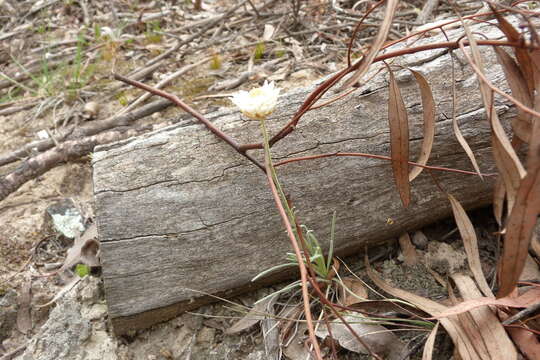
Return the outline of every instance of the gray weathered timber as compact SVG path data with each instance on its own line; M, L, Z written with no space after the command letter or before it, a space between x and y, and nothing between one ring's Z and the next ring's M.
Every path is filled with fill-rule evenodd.
M110 316L117 333L148 326L213 300L203 293L229 296L262 285L249 283L253 277L267 268L282 263L290 246L262 172L197 123L189 120L152 133L99 148L93 156L96 214L102 249L103 275ZM407 210L402 207L394 183L389 163L373 159L340 157L290 164L278 169L285 189L291 196L301 221L316 232L321 240L327 239L333 210L337 212L336 250L339 255L349 254L450 215L449 203L425 171L412 182L412 204ZM277 159L341 151L389 155L389 133L387 121L387 84L385 75L378 75L357 93L319 110L308 112L293 133L273 147L273 156ZM402 58L401 63L421 64L414 68L423 72L432 85L438 107L435 144L428 164L470 170L472 166L453 135L452 127L450 58L440 50ZM483 172L494 172L490 146L489 127L485 119L475 77L468 68L456 64L459 124L465 137L474 151ZM436 177L444 188L458 198L466 208L489 204L493 180L438 171ZM409 114L412 160L418 157L422 136L422 113L417 87L409 74L404 71L397 73ZM246 119L233 109L207 115L216 125L241 142L258 142L260 138L259 123ZM277 110L267 121L273 133L287 121L313 88L291 92L282 96ZM490 50L484 49L488 77L499 86L505 87L504 77ZM497 97L496 105L502 120L506 121L513 115L513 108ZM482 25L476 31L487 34L494 28Z

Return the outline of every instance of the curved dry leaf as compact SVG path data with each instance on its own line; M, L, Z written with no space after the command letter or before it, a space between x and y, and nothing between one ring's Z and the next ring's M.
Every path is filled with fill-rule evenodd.
M488 120L490 123L492 131L492 148L496 164L504 182L506 190L508 202L508 209L511 210L515 199L517 190L521 180L525 175L525 170L511 144L500 122L496 111L493 105L493 92L488 84L484 82L480 75L485 79L482 60L477 43L468 25L462 21L462 23L468 39L474 65L473 68L477 75L479 82L482 99L486 110ZM469 55L464 51L465 56L469 58Z
M369 68L388 36L388 34L392 25L393 18L399 3L399 0L387 0L384 18L378 28L377 35L372 44L368 52L360 61L360 65L354 74L344 83L343 88L346 88L351 86L361 79L367 72Z
M514 51L517 59L520 66L520 69L523 74L526 81L527 86L529 90L529 94L534 92L534 86L533 65L527 49L518 47L514 47ZM500 26L501 31L505 34L508 39L513 42L518 42L522 40L520 32L512 25L497 11L489 4Z
M365 260L366 272L372 281L380 288L386 292L396 297L404 300L416 306L420 309L426 312L432 316L436 316L446 310L448 307L431 300L389 285L372 269L366 253ZM440 322L448 333L458 350L459 354L463 360L476 360L480 358L477 355L473 344L464 330L458 320L450 318L442 318Z
M432 359L433 349L436 337L440 322L437 322L435 326L430 333L426 341L423 352L422 360L430 360Z
M456 113L457 103L455 73L453 53L451 51L451 57L452 89L452 121L453 131L456 138L458 142L465 152L470 160L473 167L482 180L482 175L479 168L476 158L471 148L460 130Z
M504 184L500 178L497 178L494 188L493 201L493 210L494 216L500 229L502 225L502 221L504 205L505 193L506 195Z
M421 149L421 154L416 162L423 165L426 165L432 149L435 133L435 125L436 109L432 91L426 79L421 73L411 69L407 69L414 75L420 89L423 112L423 139ZM423 168L419 167L413 167L409 174L409 181L413 180L422 172Z
M537 335L529 331L528 329L509 327L506 329L516 345L523 354L525 355L526 359L533 360L540 359L540 342Z
M390 132L390 143L392 168L395 182L401 198L404 207L408 207L410 200L410 188L408 172L409 150L409 134L407 112L397 82L393 73L389 66L387 65L389 73L389 90L388 113Z
M477 236L474 228L466 212L457 199L450 194L447 194L449 201L450 201L454 217L464 244L464 247L467 254L468 263L473 275L484 295L493 297L493 294L486 280L482 270L478 248Z
M265 319L269 308L273 307L273 305L277 300L278 296L270 296L258 302L253 306L245 316L235 323L224 332L227 334L234 334L240 332L249 328L255 325L261 321Z
M513 96L527 107L532 108L533 104L532 99L527 84L521 71L515 62L506 51L499 47L493 47L498 59L502 66L507 81ZM525 112L518 107L516 120L512 122L513 130L523 141L527 142L530 137L532 115Z
M467 300L445 310L437 315L432 317L431 319L440 319L460 314L482 306L501 306L515 308L525 308L540 301L540 288L534 287L529 290L517 298L507 297L497 299L488 297L483 297Z
M360 314L347 312L343 314L343 318L354 330L370 348L374 352L384 359L391 360L398 360L402 359L407 350L406 345L391 331L364 316ZM370 351L366 349L362 345L341 320L337 319L329 323L330 330L325 326L321 326L316 330L316 335L322 339L324 339L331 335L343 348L356 353L366 354L370 354Z
M348 306L362 302L368 300L368 291L364 285L362 281L354 277L341 278L341 292L340 301L344 306Z
M506 235L504 241L504 248L500 263L500 288L497 296L502 297L506 296L512 292L515 287L523 269L528 253L529 246L540 210L540 162L537 162L535 168L529 169L528 173L522 181L517 193L515 204L510 213L506 227Z
M483 344L485 344L489 359L496 360L516 360L518 355L514 346L503 326L493 311L487 307L471 309L468 313L474 327L477 328ZM482 296L473 280L468 276L460 274L453 274L452 277L464 300L468 300Z

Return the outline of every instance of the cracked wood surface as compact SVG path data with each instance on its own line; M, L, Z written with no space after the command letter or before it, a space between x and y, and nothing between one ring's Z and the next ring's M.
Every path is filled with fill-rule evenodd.
M104 282L109 311L116 333L124 333L130 329L146 327L213 300L203 293L229 296L286 277L283 273L254 285L249 281L261 271L283 262L290 247L262 172L196 122L187 120L170 127L142 136L99 148L93 156L96 215L100 237ZM412 182L412 205L407 209L402 208L388 162L370 159L340 157L292 164L277 168L285 190L291 195L301 222L312 228L326 246L333 210L337 211L335 248L338 255L352 254L365 247L399 236L402 232L420 227L451 214L449 203L425 171ZM378 75L358 93L324 108L306 114L295 131L272 149L275 159L342 151L389 155L389 133L387 121L387 83L385 75ZM450 57L443 52L435 58L432 52L404 57L403 63L425 63L414 68L425 74L433 88L437 109L436 135L430 165L472 170L470 162L452 133ZM476 157L483 172L495 172L490 147L489 126L485 119L476 79L469 69L456 64L459 124ZM458 198L467 209L490 203L493 177L482 182L478 177L439 172L435 175L446 190ZM418 157L422 136L422 114L418 89L407 71L396 73L409 114L412 162ZM259 124L254 121L247 120L234 110L225 110L207 115L210 120L242 143L260 142ZM285 124L313 88L297 90L282 96L277 110L267 122L273 134ZM503 75L490 50L484 49L488 77L499 86L506 88ZM497 98L496 105L503 121L515 114L512 107Z

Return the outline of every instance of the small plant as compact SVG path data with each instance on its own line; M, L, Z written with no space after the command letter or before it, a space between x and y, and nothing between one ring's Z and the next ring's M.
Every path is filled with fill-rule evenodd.
M260 42L255 46L254 55L254 60L259 60L263 58L265 50L265 46L264 42Z
M162 40L162 35L158 33L161 32L160 22L158 21L154 21L146 24L145 38L147 43L160 43Z
M214 70L218 70L221 69L222 65L222 61L220 55L216 53L214 53L210 62L210 69Z

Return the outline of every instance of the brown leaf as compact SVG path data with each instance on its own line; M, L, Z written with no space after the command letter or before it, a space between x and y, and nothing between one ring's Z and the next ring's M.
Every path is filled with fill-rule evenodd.
M525 329L511 327L507 327L506 329L511 337L515 344L528 360L535 360L540 359L540 342L535 334Z
M393 73L387 64L390 79L388 112L390 131L390 142L392 166L394 178L404 207L408 207L410 200L410 187L408 173L409 149L409 137L408 120L406 110L397 82Z
M517 59L520 66L520 69L523 74L527 84L530 94L533 93L534 88L533 65L527 49L516 47L515 46L514 50ZM517 29L512 25L497 11L492 7L492 11L494 12L498 22L500 26L501 31L507 36L508 40L515 42L520 42L522 39L521 35Z
M99 243L97 240L97 228L95 223L90 225L82 235L76 237L72 246L67 252L66 258L63 265L57 272L61 272L72 267L74 264L81 263L91 266L99 266Z
M517 298L513 297L506 297L497 299L489 297L480 297L462 302L452 307L448 308L432 318L435 319L440 319L460 314L482 306L501 306L515 308L525 308L539 301L540 295L540 288L534 287L529 290Z
M494 216L500 228L502 225L502 221L504 205L505 193L505 189L504 184L500 178L497 178L494 188L493 203L493 210Z
M346 88L351 86L360 80L367 72L374 59L383 45L388 36L399 1L397 0L387 0L385 13L383 21L378 28L377 34L367 54L364 55L360 61L360 65L354 74L344 83L343 88Z
M354 330L370 348L374 352L384 359L391 360L400 360L406 351L406 346L394 333L375 322L369 320L369 318L357 313L344 313L343 318ZM369 351L362 346L348 328L338 318L330 323L332 337L344 348L357 353L369 354ZM323 339L330 336L330 332L326 326L320 326L316 332L317 336Z
M414 76L420 88L423 111L423 139L421 149L421 154L416 162L423 165L426 165L432 149L435 133L435 125L436 109L432 91L427 81L423 75L415 70L408 69ZM409 181L413 180L422 172L423 168L419 167L413 167L409 174Z
M408 234L409 233L403 233L399 238L399 243L404 259L404 263L409 266L415 265L418 261L417 256L416 249L412 243Z
M462 21L463 26L466 33L478 78L483 101L492 132L492 148L497 166L505 185L507 195L508 209L512 209L521 178L525 175L525 171L504 130L500 122L496 111L493 105L493 92L490 87L480 76L481 74L485 79L484 66L477 43L468 25Z
M341 278L341 296L340 302L345 306L349 306L361 302L365 301L368 297L368 292L362 281L354 277Z
M440 322L437 322L435 326L430 333L426 341L423 352L422 360L430 360L432 359L433 349L436 337Z
M489 359L496 360L513 360L517 359L517 352L512 342L509 338L503 326L493 311L487 307L482 307L469 310L470 316L481 337L483 343L486 347L489 355ZM452 278L457 286L464 300L467 300L479 297L481 294L473 280L469 277L461 274L453 274Z
M525 177L522 181L517 193L516 201L510 213L506 227L506 233L504 241L504 248L500 263L500 287L497 297L504 297L511 293L515 287L524 266L528 252L529 246L540 209L540 162L537 162L536 167L530 169Z
M473 167L480 177L482 177L476 158L471 148L466 140L463 135L459 127L456 111L458 101L456 91L455 70L453 54L451 51L451 59L452 89L452 123L454 135L455 135L458 142L465 152L470 160Z
M414 305L433 316L436 316L446 310L446 306L431 300L389 285L371 268L367 255L365 257L366 271L371 280L380 288L386 292L394 296L404 300ZM480 359L476 353L473 344L457 319L451 318L443 318L439 320L452 339L462 360L473 360Z
M450 194L447 194L452 207L453 214L461 236L463 241L469 265L474 277L485 296L494 296L486 280L482 270L478 248L477 236L474 228L467 214L457 199Z
M268 307L273 307L273 305L277 300L277 296L270 296L258 302L254 305L244 317L235 323L229 328L224 332L227 334L234 334L240 332L249 328L255 325L266 317Z
M532 108L533 104L529 89L521 71L518 66L508 53L496 45L494 49L503 68L505 75L513 96L527 107ZM529 142L531 129L531 121L532 115L529 114L517 107L517 117L512 123L514 132L525 142Z

